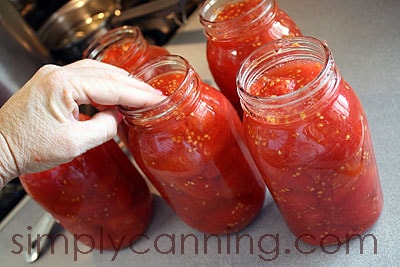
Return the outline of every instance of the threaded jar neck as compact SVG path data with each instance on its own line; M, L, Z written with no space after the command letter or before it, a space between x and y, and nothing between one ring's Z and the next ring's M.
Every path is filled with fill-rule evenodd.
M89 45L87 49L83 53L83 57L86 58L94 59L102 62L107 50L115 46L126 46L123 53L113 58L111 62L107 60L107 63L114 65L120 66L125 64L130 58L134 56L138 58L138 66L141 61L140 58L144 57L149 46L143 35L141 31L138 27L134 26L122 26L109 31L104 34Z
M332 101L341 78L331 52L326 43L312 37L298 37L294 38L277 40L263 46L256 50L243 61L237 75L237 89L241 102L242 107L245 113L259 120L265 121L269 123L293 122L302 119L303 114L314 111L327 103L326 101ZM254 84L261 79L265 77L266 73L277 67L296 61L308 62L305 64L320 64L321 68L312 80L300 88L289 93L275 96L262 96L254 94L251 89Z
M244 32L248 33L252 31L257 31L257 27L260 25L265 25L272 22L277 12L278 8L274 0L246 0L242 1L234 0L206 0L201 6L199 14L200 14L200 21L203 26L204 33L210 40L228 41L242 35ZM239 15L228 18L218 18L222 10L230 5L239 5L243 3L247 5L251 5L251 8Z
M176 121L183 117L185 117L196 101L198 101L200 93L199 85L201 81L198 75L191 66L187 60L180 56L174 55L165 55L149 61L145 64L133 72L131 76L146 82L154 81L154 79L163 79L170 75L178 75L180 78L174 88L173 92L168 92L166 99L150 107L136 109L136 108L123 106L119 107L120 112L125 116L125 120L128 124L145 127L153 127L158 123L172 120Z

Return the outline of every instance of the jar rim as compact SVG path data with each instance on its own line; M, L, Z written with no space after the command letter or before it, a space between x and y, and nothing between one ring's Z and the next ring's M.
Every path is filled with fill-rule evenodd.
M324 83L319 81L325 81L329 77L331 72L337 72L332 53L328 46L326 41L322 41L314 37L306 36L275 40L258 48L242 61L242 63L237 73L237 77L236 82L237 86L237 90L243 106L242 98L253 103L260 102L265 106L281 107L294 104L299 103L322 88ZM260 67L263 63L263 71L284 63L300 59L305 58L320 62L322 65L320 72L306 85L299 89L289 93L277 96L257 96L248 92L248 90L253 81L260 75L261 71L254 71L255 67Z
M146 82L158 76L170 73L181 73L184 77L184 78L177 88L169 95L164 99L153 105L141 108L134 108L127 106L118 106L121 113L130 117L133 117L138 120L148 121L158 119L170 113L185 100L188 95L194 90L194 85L186 89L183 87L187 84L189 84L195 72L188 61L184 57L172 54L170 55L163 55L149 61L129 74L130 76ZM140 115L153 111L154 115L146 118ZM161 69L156 76L152 76L152 70ZM167 72L163 72L163 67L171 67Z
M260 10L261 13L257 16L252 19L256 19L259 17L263 16L272 10L276 7L275 0L262 0L256 5L246 12L235 17L231 19L222 21L215 21L216 16L217 18L218 13L227 3L231 2L233 3L239 1L229 1L218 6L214 7L218 0L208 0L203 2L200 6L199 15L201 24L205 27L205 33L206 31L217 27L223 29L225 33L226 29L230 29L232 24L236 25L244 25L240 22L251 13ZM272 18L274 14L272 14L268 20Z
M89 58L93 59L100 60L103 55L103 53L107 48L107 47L116 43L120 41L128 36L133 40L131 45L127 51L126 49L126 53L134 53L133 51L139 48L143 44L137 42L141 40L141 32L138 26L125 25L113 29L105 33L95 40L87 47L83 53L83 58Z

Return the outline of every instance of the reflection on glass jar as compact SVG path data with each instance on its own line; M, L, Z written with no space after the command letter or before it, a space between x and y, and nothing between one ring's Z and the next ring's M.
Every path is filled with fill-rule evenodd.
M53 216L66 230L75 235L80 236L79 241L93 248L102 249L110 249L126 247L134 242L146 229L151 220L153 211L151 194L145 181L137 171L129 159L114 141L111 140L86 152L70 162L43 172L22 175L20 179L23 186L29 195Z
M299 37L291 39L275 41L260 48L251 54L243 63L239 71L237 81L239 94L244 112L243 120L247 144L280 210L293 233L307 243L318 245L336 244L355 237L367 230L377 221L382 209L383 201L379 178L368 123L360 101L351 87L340 75L330 50L325 44L311 37Z
M283 10L279 9L275 0L207 0L202 5L200 11L200 20L203 26L204 32L207 38L207 58L209 67L212 75L219 89L224 93L234 106L241 118L242 112L239 99L236 92L236 75L242 61L254 50L264 44L276 39L300 36L301 32L291 18Z
M198 75L184 58L177 56L166 56L150 62L132 75L147 82L168 96L164 101L150 108L136 109L121 107L122 112L129 127L129 147L137 163L151 182L182 220L192 227L206 233L219 234L235 232L242 229L254 219L262 208L265 196L265 185L243 141L243 130L241 122L230 102L216 89L202 82Z

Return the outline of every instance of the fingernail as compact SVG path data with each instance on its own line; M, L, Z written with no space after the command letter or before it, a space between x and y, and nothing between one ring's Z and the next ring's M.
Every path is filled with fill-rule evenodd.
M161 90L155 89L154 88L156 94L157 93L159 95L164 95L164 94Z

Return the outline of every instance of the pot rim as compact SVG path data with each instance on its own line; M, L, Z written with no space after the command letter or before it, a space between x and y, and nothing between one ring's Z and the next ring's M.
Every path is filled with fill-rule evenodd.
M56 50L64 48L67 44L61 41L68 38L72 40L74 35L69 32L78 31L81 25L87 25L91 22L97 22L92 31L84 34L85 36L91 34L99 28L104 27L107 21L119 7L118 0L70 0L50 16L38 30L38 36L41 42L51 50Z

